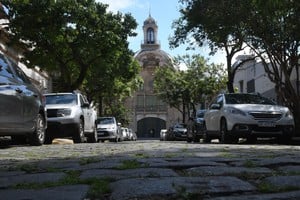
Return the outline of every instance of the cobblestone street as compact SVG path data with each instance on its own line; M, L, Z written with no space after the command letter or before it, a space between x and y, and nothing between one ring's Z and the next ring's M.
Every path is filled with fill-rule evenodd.
M281 145L264 143L249 145L243 144L233 145L193 143L188 144L184 141L139 140L135 142L131 141L116 143L111 142L88 144L69 144L45 145L36 147L19 145L13 146L1 144L0 155L0 193L1 199L50 199L162 199L300 199L300 173L299 144L291 145Z

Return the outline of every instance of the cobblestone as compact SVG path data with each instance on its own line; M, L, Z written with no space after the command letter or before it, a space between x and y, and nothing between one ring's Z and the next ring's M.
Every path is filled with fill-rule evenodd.
M13 146L0 144L0 199L22 200L27 199L81 199L90 200L94 199L129 200L147 199L151 200L162 199L212 199L218 200L225 199L257 199L261 200L276 199L300 199L300 167L299 152L300 148L299 144L289 145L265 144L249 145L241 144L237 145L209 144L189 144L183 141L174 141L170 142L154 140L141 140L136 142L128 141L119 143L71 144L45 145L37 147L27 146Z

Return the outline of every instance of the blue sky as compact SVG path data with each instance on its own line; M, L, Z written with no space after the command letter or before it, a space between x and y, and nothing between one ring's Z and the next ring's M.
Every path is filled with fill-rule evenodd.
M158 39L161 45L161 49L165 51L172 56L182 55L189 54L199 54L207 58L212 62L219 64L225 62L225 56L222 52L214 56L208 56L209 50L210 49L206 48L197 49L196 51L186 51L186 46L182 45L179 47L174 49L170 49L168 39L175 31L171 28L172 22L180 17L178 0L96 0L99 2L104 3L109 5L109 11L125 13L131 13L136 20L138 24L136 31L138 35L135 37L129 39L129 48L135 52L139 50L141 43L143 39L143 29L142 31L143 22L148 18L149 14L156 20L158 27Z

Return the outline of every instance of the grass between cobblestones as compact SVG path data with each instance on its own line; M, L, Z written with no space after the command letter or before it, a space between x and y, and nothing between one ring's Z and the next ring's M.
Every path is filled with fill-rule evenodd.
M126 160L122 161L122 164L120 166L116 167L116 169L123 170L129 169L133 169L147 167L147 165L143 163L137 161L136 159L131 159L133 160Z
M68 185L72 185L85 184L90 186L89 190L87 194L86 198L91 199L100 199L105 195L111 193L111 188L110 190L109 184L115 180L111 178L106 178L102 179L94 178L81 179L79 178L81 173L80 171L65 171L66 176L60 180L56 182L34 183L27 183L17 184L12 187L14 189L42 189L52 187L56 187Z

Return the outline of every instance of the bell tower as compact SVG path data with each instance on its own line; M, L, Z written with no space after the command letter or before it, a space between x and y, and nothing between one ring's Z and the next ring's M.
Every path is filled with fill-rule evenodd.
M141 45L141 50L156 50L160 49L160 45L158 41L157 35L158 29L158 27L155 20L152 18L150 14L149 13L149 17L144 21L143 29L144 35L144 40L142 44Z

